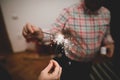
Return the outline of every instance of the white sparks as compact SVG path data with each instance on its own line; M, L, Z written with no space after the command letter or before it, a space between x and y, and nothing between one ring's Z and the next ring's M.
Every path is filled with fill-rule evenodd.
M60 33L58 33L55 37L54 42L58 44L56 45L63 45L64 49L69 49L70 45L70 40L68 38L64 38L64 35Z
M64 42L64 35L60 34L58 34L55 36L55 40L54 40L59 46L59 44L63 44Z

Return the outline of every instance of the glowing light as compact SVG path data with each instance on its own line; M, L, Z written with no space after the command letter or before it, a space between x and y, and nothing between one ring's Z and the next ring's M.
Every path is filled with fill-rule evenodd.
M56 35L54 41L55 42L59 45L59 44L63 44L64 42L64 35L63 35L59 33L59 34Z
M70 42L69 38L64 38L64 35L60 33L58 33L55 37L54 42L56 42L58 46L59 45L63 45L64 50L65 49L69 49L70 47Z

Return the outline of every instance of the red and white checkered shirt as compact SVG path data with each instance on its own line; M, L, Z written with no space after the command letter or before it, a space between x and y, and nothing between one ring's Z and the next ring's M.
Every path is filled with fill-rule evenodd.
M107 8L102 7L96 12L95 13L87 12L87 11L84 6L84 3L78 3L80 4L75 4L69 7L64 9L63 11L56 20L56 21L52 26L52 32L59 32L64 28L71 28L76 34L75 33L74 38L70 39L71 40L70 43L71 43L69 48L65 49L66 56L73 60L80 61L88 60L94 57L97 52L98 54L99 48L100 50L101 43L113 42L112 38L110 34L110 29L109 25L110 21L110 13Z

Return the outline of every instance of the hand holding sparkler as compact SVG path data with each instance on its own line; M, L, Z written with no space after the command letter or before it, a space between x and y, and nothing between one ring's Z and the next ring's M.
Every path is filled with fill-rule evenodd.
M29 23L27 23L23 28L22 33L26 40L41 40L41 42L44 36L42 29L32 25Z

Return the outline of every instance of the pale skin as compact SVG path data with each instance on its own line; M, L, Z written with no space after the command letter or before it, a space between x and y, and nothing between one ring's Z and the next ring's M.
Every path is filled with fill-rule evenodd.
M42 31L41 28L35 27L37 26L32 25L29 23L27 23L23 28L22 33L25 38L25 39L29 39L33 38L42 39L44 36Z
M112 43L110 43L106 45L107 50L108 48L108 53L105 55L110 58L113 56L114 50L114 44Z
M42 70L38 78L38 80L59 80L62 72L62 69L59 65L55 60L50 60L50 61L47 67L44 67L46 68Z

